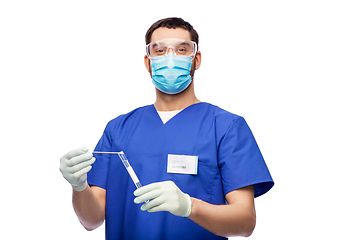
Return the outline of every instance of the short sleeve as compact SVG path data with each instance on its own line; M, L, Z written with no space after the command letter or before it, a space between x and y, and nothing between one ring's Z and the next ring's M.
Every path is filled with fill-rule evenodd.
M267 166L264 160L259 148L251 131L243 117L236 117L223 136L219 144L218 151L218 162L221 174L224 191L225 194L237 189L248 186L253 185L255 190L254 197L260 196L266 193L273 187L274 183Z
M87 181L90 186L97 186L106 189L107 183L107 178L110 158L109 154L93 154L96 159L96 160L92 166L92 168L88 173ZM111 138L109 132L109 126L108 124L102 136L98 142L95 148L95 151L108 152L112 151L111 150Z

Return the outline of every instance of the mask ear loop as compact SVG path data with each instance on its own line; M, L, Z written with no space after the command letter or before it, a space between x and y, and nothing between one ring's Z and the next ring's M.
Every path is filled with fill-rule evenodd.
M194 75L196 67L196 57L195 59L197 52L197 50L195 54L193 57L192 64L190 72L190 75L192 79L193 81L193 76L192 76L191 76L191 72L193 72L193 75Z

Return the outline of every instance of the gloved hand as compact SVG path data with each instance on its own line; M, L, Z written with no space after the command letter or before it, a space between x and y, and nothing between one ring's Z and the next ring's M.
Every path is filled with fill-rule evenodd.
M150 212L167 211L177 216L186 217L190 216L191 210L191 200L189 195L184 193L178 188L174 182L170 181L163 182L159 182L150 184L140 188L134 191L134 195L137 196L133 201L138 204L146 201L151 200L141 206L141 210Z
M87 173L92 169L91 165L96 161L92 154L87 148L79 148L69 152L60 158L60 171L62 172L63 176L72 186L74 190L78 191L82 191L86 189L87 185Z

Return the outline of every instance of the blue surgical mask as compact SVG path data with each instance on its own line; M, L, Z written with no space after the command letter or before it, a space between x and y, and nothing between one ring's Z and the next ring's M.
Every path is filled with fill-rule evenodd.
M152 76L153 82L157 89L165 93L170 94L174 94L179 93L186 89L190 85L192 78L190 75L192 63L192 58L187 56L182 56L176 55L172 53L168 53L167 55L159 57L151 58L151 64Z

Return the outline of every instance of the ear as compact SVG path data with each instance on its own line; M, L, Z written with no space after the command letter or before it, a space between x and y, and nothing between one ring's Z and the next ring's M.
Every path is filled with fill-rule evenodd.
M195 59L194 59L196 63L195 68L197 70L198 70L201 64L201 52L199 51L198 50L195 56Z
M150 60L147 56L146 54L144 57L144 63L146 68L149 73L150 73Z

